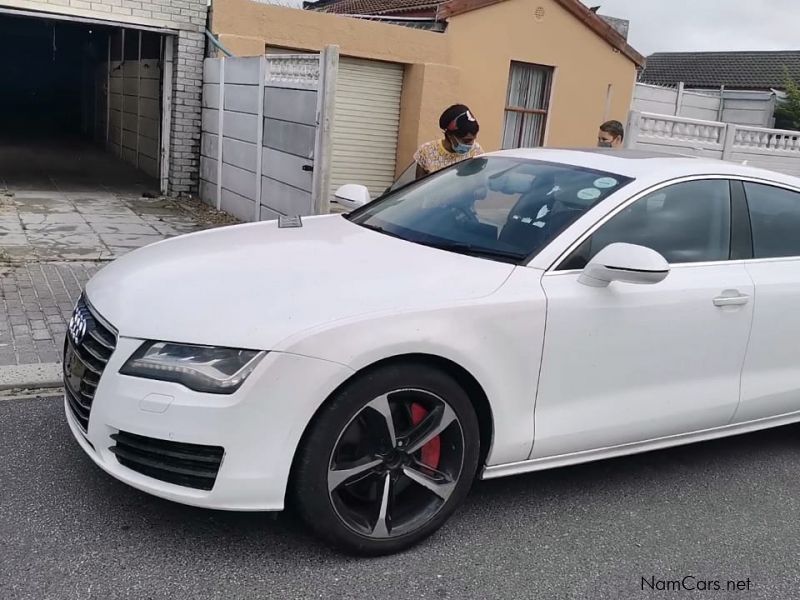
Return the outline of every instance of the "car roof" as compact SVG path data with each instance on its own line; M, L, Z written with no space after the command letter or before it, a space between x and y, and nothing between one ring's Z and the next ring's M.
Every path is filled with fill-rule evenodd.
M558 148L508 149L490 155L511 157L567 164L607 172L637 179L659 179L664 181L684 176L705 175L742 176L768 180L800 188L800 178L776 172L727 161L684 154L674 154L642 150L591 148L563 149Z

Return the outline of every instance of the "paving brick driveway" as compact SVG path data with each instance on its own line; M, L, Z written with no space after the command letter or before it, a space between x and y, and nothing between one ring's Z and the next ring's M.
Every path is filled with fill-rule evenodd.
M234 222L231 218L209 209L197 201L150 198L106 191L85 192L33 191L4 192L0 190L0 323L0 366L59 362L66 326L74 303L88 279L108 262L136 248L170 237Z

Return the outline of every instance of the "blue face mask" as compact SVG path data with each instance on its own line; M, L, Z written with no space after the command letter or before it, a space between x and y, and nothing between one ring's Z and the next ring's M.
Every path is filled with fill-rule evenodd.
M451 140L451 144L455 153L460 154L466 154L470 152L473 148L473 144L467 144L459 142L460 143L453 143L457 140L453 139L455 140Z

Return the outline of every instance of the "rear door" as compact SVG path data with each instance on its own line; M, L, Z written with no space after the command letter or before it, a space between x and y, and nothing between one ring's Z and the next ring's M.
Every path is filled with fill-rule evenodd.
M745 264L756 286L756 299L753 327L742 377L742 401L734 421L741 422L800 411L800 191L760 183L744 182L752 229L753 258Z

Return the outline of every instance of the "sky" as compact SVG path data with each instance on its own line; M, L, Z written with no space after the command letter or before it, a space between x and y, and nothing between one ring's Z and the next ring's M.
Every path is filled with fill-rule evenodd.
M600 5L600 14L631 20L629 40L632 46L645 56L657 51L794 50L800 50L800 0L580 0L589 7ZM302 0L259 0L263 2L292 6L302 6Z
M582 0L588 7L600 5L600 14L622 18L630 21L629 43L644 56L659 51L796 50L800 50L800 0Z
M628 40L634 48L646 56L655 52L670 52L712 50L800 50L800 0L580 0L588 6L600 6L599 14L630 20L631 28ZM302 0L260 0L286 6L302 6Z

